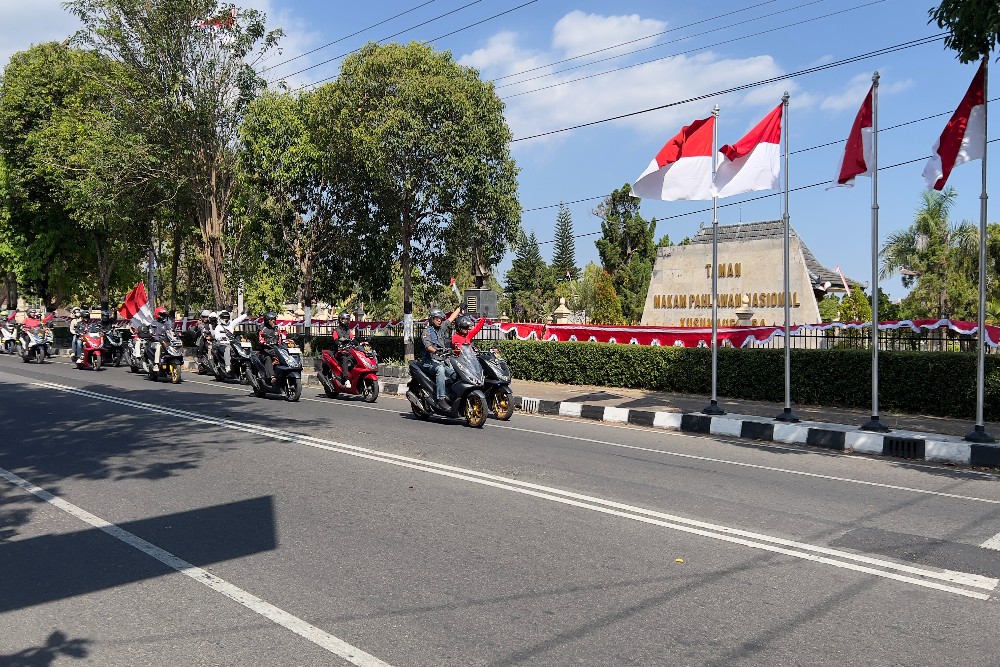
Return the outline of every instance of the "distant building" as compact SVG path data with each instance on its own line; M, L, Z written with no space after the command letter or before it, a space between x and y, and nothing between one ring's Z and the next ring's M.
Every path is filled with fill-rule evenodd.
M781 221L718 225L718 317L720 326L784 324L783 225ZM712 312L712 227L704 226L688 245L659 248L642 317L642 325L710 327ZM817 303L826 293L846 292L844 281L840 274L823 266L792 229L790 233L790 318L792 324L811 324L821 322Z

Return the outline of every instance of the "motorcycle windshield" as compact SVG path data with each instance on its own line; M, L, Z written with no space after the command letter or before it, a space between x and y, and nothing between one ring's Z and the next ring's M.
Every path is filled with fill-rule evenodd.
M470 384L481 385L484 383L483 373L475 351L471 344L467 344L462 346L460 354L452 358L452 363L457 372Z

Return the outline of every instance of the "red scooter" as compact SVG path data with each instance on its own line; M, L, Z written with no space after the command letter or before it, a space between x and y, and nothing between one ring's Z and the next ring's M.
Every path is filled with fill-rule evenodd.
M99 324L95 322L90 325L87 331L80 334L80 340L82 348L82 355L81 359L77 360L77 369L83 369L91 368L94 370L100 370L104 359L105 351L105 346L103 333Z
M322 356L322 366L317 375L328 397L335 398L340 394L360 395L365 402L374 403L379 396L379 383L377 373L377 355L368 343L351 341L345 348L352 362L348 380L351 386L347 386L342 380L342 370L336 350L324 350Z

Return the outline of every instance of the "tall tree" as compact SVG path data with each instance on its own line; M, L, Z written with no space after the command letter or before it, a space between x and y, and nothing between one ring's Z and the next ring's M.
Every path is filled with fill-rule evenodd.
M345 100L341 107L354 127L352 147L342 158L350 161L360 183L361 200L371 206L381 234L392 240L391 261L401 264L404 318L412 323L412 269L416 266L429 271L434 258L458 249L467 254L474 235L478 235L478 250L485 264L495 266L518 238L520 211L517 195L517 170L510 153L511 134L503 115L503 105L491 84L481 80L475 70L457 64L448 52L438 52L428 45L414 42L408 45L370 43L343 61L338 83ZM406 340L406 355L412 355L412 340Z
M621 306L621 302L615 290L611 275L606 271L602 271L599 275L594 288L594 295L595 303L591 321L595 324L611 325L624 323L624 317Z
M559 280L566 278L575 280L580 269L576 266L575 247L572 219L569 210L564 205L560 204L555 227L554 251L551 265Z
M613 191L594 212L601 220L602 236L596 243L603 267L609 273L617 295L621 302L621 309L625 322L638 324L642 316L656 255L655 233L656 219L646 221L639 213L640 200L631 196L631 190L628 183L621 188Z
M146 134L148 142L159 146L176 182L189 189L189 219L199 231L201 255L217 306L232 304L232 289L226 278L226 264L230 258L226 235L232 235L230 215L235 183L234 172L238 128L248 103L266 86L254 67L277 44L281 31L266 32L264 13L212 0L70 0L64 4L83 24L74 41L101 54L109 64L102 77L116 106L112 113L134 131Z
M4 166L0 172L5 180L2 188L4 215L0 220L0 237L4 246L3 254L8 258L7 272L15 272L18 281L52 308L80 285L86 274L87 262L67 262L64 258L77 256L83 239L62 198L39 165L36 153L39 137L54 116L64 109L83 84L81 61L88 55L57 43L43 43L13 55L5 70L0 87L0 159Z
M993 0L942 0L938 7L929 9L930 22L950 32L945 38L945 46L955 51L960 62L967 63L978 60L989 53L996 47L1000 33L1000 4Z
M545 262L541 255L535 233L526 236L522 235L511 268L506 274L505 291L510 300L513 311L512 315L515 320L526 321L543 321L550 311L550 298L555 286L553 271Z

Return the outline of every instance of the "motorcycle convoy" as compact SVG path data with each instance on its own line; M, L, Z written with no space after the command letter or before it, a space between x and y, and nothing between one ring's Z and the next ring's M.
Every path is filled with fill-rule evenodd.
M479 350L471 339L453 348L443 346L434 356L434 361L447 367L446 402L436 399L436 381L429 367L417 361L410 362L406 393L413 415L425 421L433 415L462 420L470 427L481 428L490 414L500 420L509 420L514 410L510 368L496 349ZM266 354L254 351L251 342L235 331L246 315L231 320L228 312L210 313L203 311L198 341L197 369L200 375L213 375L217 381L235 381L250 387L255 396L279 395L290 401L298 401L302 392L302 353L295 342L274 327L274 340L269 341ZM152 382L164 377L174 384L181 383L184 355L181 339L166 322L166 309L156 308L154 319L162 324L134 327L103 313L100 321L91 321L89 312L76 313L73 363L77 368L98 371L108 365L117 367L123 364L133 373L146 375ZM338 341L335 349L323 350L317 375L327 397L358 396L365 402L374 403L379 397L378 358L369 341L349 339ZM23 324L14 323L12 315L0 320L0 353L19 354L24 362L42 363L52 355L53 339L49 324L52 314L43 320L36 311L30 308Z

